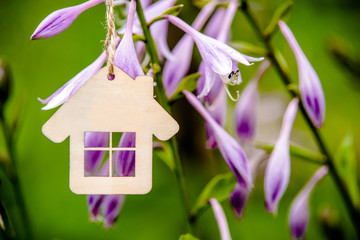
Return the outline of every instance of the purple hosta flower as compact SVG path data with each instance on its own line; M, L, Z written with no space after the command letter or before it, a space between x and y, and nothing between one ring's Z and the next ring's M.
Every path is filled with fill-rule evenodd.
M151 3L153 1L149 0L140 0L140 2L142 6L142 7L146 9Z
M96 221L100 220L100 209L103 202L106 196L104 195L87 195L87 201L90 219L92 221ZM96 174L93 174L93 176L109 176L109 161L108 158L100 169Z
M301 95L302 101L308 115L312 121L314 125L318 128L322 126L324 121L325 115L325 99L321 83L315 71L301 49L293 34L287 25L283 21L279 21L279 26L281 31L288 42L296 58L297 63L298 67L299 77L299 88Z
M224 126L226 121L227 107L227 96L223 88L223 84L220 84L219 88L221 90L217 96L211 104L211 105L206 102L205 103L206 107L209 112L209 113L219 125L223 127ZM205 126L207 135L206 147L211 149L216 147L217 146L214 134L212 129L209 125L209 123L205 122Z
M227 107L227 99L225 91L222 82L218 76L215 80L214 86L207 95L203 97L202 101L205 105L211 115L220 126L224 126L226 121ZM209 127L207 122L205 122L206 134L207 136L206 147L211 149L216 147L216 142L213 133L212 129ZM199 79L197 85L197 93L199 94L202 90L204 86L205 81L204 70L204 64L201 62L198 72L202 74Z
M221 25L217 27L219 27L219 32L217 36L216 37L217 40L224 43L227 43L229 39L230 35L230 28L232 23L239 4L238 0L230 0L230 1L226 10L226 12L223 19L219 22L221 22Z
M115 161L115 167L116 175L119 176L134 176L135 172L135 151L118 151L114 154L113 158ZM125 132L122 136L120 141L119 146L124 148L129 147L135 147L135 133L129 132Z
M160 59L162 59L163 56L167 58L172 58L172 56L168 46L167 41L168 21L164 20L161 20L156 22L151 25L150 30L155 41ZM144 15L145 19L148 23L174 5L175 0L162 0L155 3L144 9ZM132 32L139 35L143 35L143 34L140 22L136 14L132 30ZM145 44L142 42L136 42L136 48L139 56L143 56L146 51L145 48ZM123 27L117 31L122 34L125 32L125 28Z
M103 202L101 205L101 210L103 214L104 222L105 229L106 228L112 227L120 212L123 205L125 199L125 195L105 195L104 198Z
M132 30L134 21L136 6L136 1L132 0L129 7L125 32L121 41L115 52L114 65L118 67L128 74L128 75L134 79L140 75L145 75L141 67L137 57L132 36Z
M212 129L216 143L225 161L233 172L239 184L243 185L246 188L252 188L252 183L251 174L249 168L246 156L240 145L216 122L205 108L197 98L191 93L187 91L184 91L185 96L189 102L202 116Z
M177 17L173 16L166 16L169 21L190 35L194 40L197 46L202 57L204 63L205 75L205 79L206 79L203 90L198 97L201 98L207 94L214 85L215 78L217 74L221 77L225 85L235 85L240 83L239 73L236 66L235 62L238 62L248 66L252 64L248 61L260 61L264 58L255 58L249 57L238 52L232 48L225 44L212 38L205 35L197 31L191 27L183 21Z
M296 239L302 238L306 231L309 220L309 198L312 191L314 187L317 183L319 181L327 174L328 170L327 166L322 166L324 167L319 168L307 184L296 197L291 206L289 216L289 224L292 236Z
M229 198L237 217L240 218L242 217L242 213L248 198L250 191L242 186L243 185L236 184L234 189L232 193L230 194Z
M31 37L31 40L49 38L61 33L68 28L77 17L84 11L88 9L105 1L106 0L91 0L82 4L58 10L52 13L44 19L36 29Z
M214 198L213 198L209 200L209 201L213 209L214 214L219 228L221 239L222 240L231 240L230 232L229 229L225 214L221 206L218 201Z
M85 151L85 157L84 155L85 163L85 175L94 176L104 157L105 153L105 151L96 151L88 150L90 151ZM85 135L85 147L107 147L108 145L109 133L105 132L86 132Z
M150 29L152 36L153 36L157 46L160 59L164 56L168 59L173 59L173 57L170 51L167 43L168 21L164 20L160 20L162 21L158 21L151 25ZM164 12L169 8L173 6L176 0L161 0L151 5L145 10L144 11L145 18L147 22L151 22L150 21Z
M226 12L224 8L218 8L212 16L206 26L205 31L204 29L204 34L210 37L215 38L218 36L220 29L222 29L223 25L223 20L225 16Z
M100 220L100 208L106 196L104 195L87 195L87 202L88 206L89 214L91 221L96 221ZM109 160L107 159L100 169L96 174L92 174L92 176L109 176Z
M247 189L242 186L243 185L237 184L236 184L232 193L230 194L229 198L236 215L238 218L242 218L241 217L249 196L251 192L251 189ZM263 160L266 155L266 152L261 150L256 150L252 157L249 160L249 166L251 170L252 174L252 178L254 182L255 180L258 164Z
M264 183L265 193L266 207L268 212L277 213L278 203L280 199L284 193L287 187L289 181L290 175L290 158L289 147L290 135L291 131L296 115L298 107L298 99L294 98L289 104L284 116L281 130L280 135L275 145L274 149L269 158L265 173Z
M163 81L167 97L170 98L175 92L181 81L189 70L191 62L194 40L187 34L185 34L176 45L172 50L173 59L168 59L165 63L163 70ZM213 11L216 4L213 2L211 2L202 9L192 25L194 29L199 30L205 23Z
M239 100L236 105L235 110L235 124L236 132L240 140L245 143L249 141L253 138L255 134L256 122L256 118L258 91L258 84L259 80L268 68L270 64L269 61L264 61L260 66L256 74L252 80L251 80L243 91Z

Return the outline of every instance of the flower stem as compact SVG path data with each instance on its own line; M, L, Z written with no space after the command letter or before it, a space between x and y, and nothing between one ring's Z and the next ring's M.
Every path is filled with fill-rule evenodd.
M156 46L149 29L144 16L140 1L136 0L136 9L137 13L145 38L146 38L145 45L150 57L150 61L153 69L154 75L154 80L156 83L155 93L158 100L162 107L171 115L171 108L169 103L166 97L165 90L162 81L162 77L160 69L160 61L157 53ZM178 146L176 138L172 137L169 141L169 143L175 165L174 171L177 181L182 199L183 205L184 210L186 218L186 225L189 231L192 233L194 232L193 227L194 229L191 213L191 205L188 188L186 183L184 171L180 158L178 150Z
M321 152L326 158L325 164L329 167L329 170L332 177L343 198L346 207L348 211L356 232L360 239L360 214L358 209L354 205L344 183L341 178L335 166L334 161L327 147L318 130L314 125L306 112L300 96L298 92L291 88L286 88L292 97L297 97L299 100L299 107L302 114L314 137ZM244 13L260 38L263 41L268 52L268 57L280 76L285 86L288 86L292 84L290 77L282 67L280 63L276 57L275 58L274 50L270 42L270 35L268 36L264 35L260 27L252 13L250 9L246 0L243 0L240 8Z
M16 170L16 157L15 150L14 141L11 131L10 133L10 128L7 124L5 120L3 109L2 107L0 110L0 124L2 127L3 132L7 148L8 153L10 160L8 164L10 164L9 169L11 169L8 176L13 188L15 196L23 221L23 226L27 239L32 239L31 225L30 222L27 211L26 206L21 188L21 184Z

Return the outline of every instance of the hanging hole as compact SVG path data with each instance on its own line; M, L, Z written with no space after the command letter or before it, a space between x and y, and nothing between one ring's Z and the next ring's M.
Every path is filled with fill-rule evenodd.
M114 80L115 79L115 75L111 75L110 72L107 76L108 80Z

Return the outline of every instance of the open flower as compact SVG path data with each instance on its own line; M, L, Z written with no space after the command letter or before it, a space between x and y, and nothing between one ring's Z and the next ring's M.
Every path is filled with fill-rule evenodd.
M289 104L286 111L284 116L281 130L280 135L275 145L274 149L269 158L265 173L264 182L265 193L266 207L268 212L277 213L278 203L285 191L288 185L290 176L290 156L289 149L290 135L292 128L296 115L298 107L298 99L294 98Z
M212 129L216 143L225 161L233 172L239 184L243 186L248 189L252 187L252 181L247 159L245 154L243 150L239 144L216 122L205 108L197 98L191 93L187 91L184 91L185 96L189 102L202 116Z
M305 234L308 225L309 219L309 198L312 191L315 185L327 174L328 170L327 166L322 166L324 167L319 168L310 180L306 185L299 193L294 200L291 206L289 216L289 225L292 236L296 239L302 238Z
M244 143L249 141L253 138L255 134L256 124L256 118L258 91L258 84L259 80L270 65L269 61L264 61L260 66L257 72L252 80L251 80L243 91L240 98L235 107L235 122L236 132L240 140Z
M203 90L198 97L201 98L207 94L213 86L216 75L217 73L221 78L225 85L235 85L240 83L241 79L239 76L239 72L235 63L238 62L248 66L252 64L248 61L260 61L264 58L253 58L242 54L225 44L219 41L205 35L197 31L183 21L177 17L173 16L166 16L169 21L181 29L192 37L196 44L202 57L204 64L205 77L206 81Z
M321 83L318 76L303 52L300 47L293 34L287 25L283 21L279 21L279 26L281 31L288 42L296 58L297 63L298 67L299 77L299 88L303 104L307 113L314 125L318 128L322 126L324 121L325 115L325 99Z
M171 55L172 53L173 58L167 60L164 65L163 72L163 82L167 97L170 98L175 92L181 81L188 72L190 67L193 48L194 42L192 38L186 33L175 46L172 50ZM204 6L198 15L193 24L193 28L199 30L205 23L213 11L215 7L215 2L211 2Z
M225 214L219 202L214 198L213 198L209 200L209 201L211 205L219 228L221 239L222 240L231 240L230 232L229 229Z
M49 38L59 34L68 28L77 17L84 11L88 9L105 1L106 0L91 0L82 4L58 10L52 13L43 20L39 25L31 36L31 40Z
M121 41L115 52L114 65L118 67L128 74L128 75L134 79L140 75L145 75L138 60L133 40L132 35L132 30L134 22L135 13L136 7L136 1L132 0L129 7L125 32Z

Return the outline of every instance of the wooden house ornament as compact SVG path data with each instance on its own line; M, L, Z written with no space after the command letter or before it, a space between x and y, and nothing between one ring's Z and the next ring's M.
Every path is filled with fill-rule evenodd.
M70 189L76 194L144 194L150 191L152 187L152 133L160 140L167 140L179 131L179 125L157 102L153 96L153 79L149 76L138 76L135 80L121 70L115 67L115 80L107 80L107 68L103 68L91 78L74 94L55 113L42 127L43 134L55 143L63 142L70 135ZM88 150L101 150L109 152L109 176L85 176L84 152ZM135 177L119 177L113 175L112 154L114 150L120 151L130 150L135 151ZM110 139L108 147L96 148L85 148L85 132L108 132ZM135 148L120 148L112 145L112 134L116 133L131 132L135 133Z

